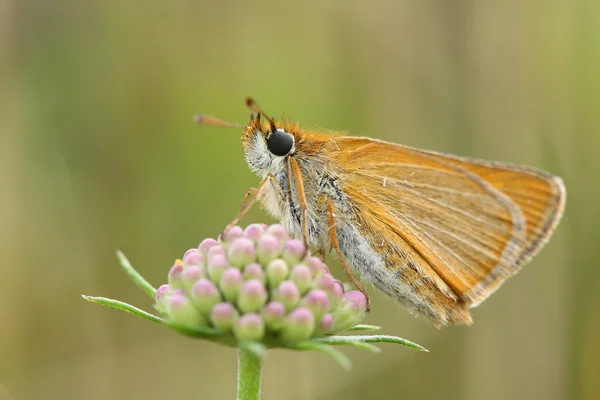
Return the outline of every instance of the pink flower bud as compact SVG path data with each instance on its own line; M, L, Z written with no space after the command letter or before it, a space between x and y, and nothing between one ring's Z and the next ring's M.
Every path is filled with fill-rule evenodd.
M237 339L241 341L256 341L262 339L264 335L265 331L264 320L257 314L252 313L243 315L238 319L234 325L234 333Z
M301 294L305 294L312 285L312 275L310 270L306 265L298 264L292 268L289 279L294 282L297 286Z
M261 265L257 263L251 263L246 266L243 272L243 275L246 280L254 279L258 279L263 285L266 281L265 273Z
M245 265L254 262L256 259L255 251L253 242L247 238L241 237L234 240L229 249L228 253L229 257L229 261L232 266L243 269Z
M207 273L211 280L215 283L220 282L221 277L223 273L226 269L230 267L228 262L226 258L223 254L215 254L210 257L208 261L207 269Z
M274 301L270 301L264 308L262 314L263 318L268 329L272 331L276 331L280 329L286 314L285 306L280 302Z
M232 330L233 326L239 317L238 311L234 308L232 304L227 302L223 302L217 304L212 308L210 316L211 323L218 329L223 332L227 332Z
M234 240L243 236L243 231L241 227L237 226L232 226L228 228L227 228L222 234L221 240L226 243L230 243L234 241Z
M263 265L267 264L278 257L281 253L281 243L274 235L265 234L258 240L257 247L257 253L258 259Z
M244 282L240 290L237 302L239 309L244 313L256 312L263 307L267 300L267 291L261 282L257 279L254 279Z
M183 263L185 267L190 266L202 266L204 257L203 256L196 248L192 248L192 249L187 250L183 257Z
M190 291L190 296L193 303L200 312L207 316L214 305L221 301L220 293L212 282L206 279L202 279L195 282Z
M272 235L279 239L280 240L287 240L290 238L289 235L286 230L282 225L278 224L274 224L270 226L269 226L267 230L267 233Z
M255 243L257 243L260 238L266 231L266 230L262 224L252 224L248 226L247 226L245 230L244 231L244 236L249 239L251 240Z
M319 319L329 310L330 302L328 295L324 291L317 289L313 289L302 299L301 304L306 307L312 311L316 319Z
M281 340L292 341L297 341L309 338L315 329L315 320L314 316L310 310L304 307L299 307L294 309L285 320L281 333Z
M281 259L277 259L270 262L267 267L266 272L267 281L270 288L275 288L288 277L289 269L287 263Z
M199 244L198 249L204 256L207 256L208 254L209 249L214 246L218 245L217 241L211 238L206 238L208 239L205 239Z
M306 248L302 240L292 239L285 242L283 250L282 258L290 265L294 265L300 262L305 257L306 253Z
M240 270L236 268L231 267L226 270L223 273L220 281L219 286L223 295L227 301L234 302L237 298L240 289L242 285L243 279L242 274Z
M296 285L291 281L287 280L283 281L275 291L273 296L274 300L281 302L285 307L287 311L291 311L298 303L300 299L300 293Z

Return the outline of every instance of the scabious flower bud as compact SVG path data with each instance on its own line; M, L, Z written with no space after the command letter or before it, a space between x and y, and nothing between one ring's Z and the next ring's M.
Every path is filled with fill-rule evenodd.
M244 280L257 279L263 284L266 282L266 277L263 268L260 264L256 263L251 263L246 266L243 273Z
M212 282L206 279L202 279L195 282L190 291L190 296L194 305L202 314L207 315L215 304L222 300L221 299L220 293Z
M265 331L264 321L259 315L254 313L250 313L241 316L236 322L233 329L235 335L238 340L245 341L255 341L260 340L263 338Z
M282 259L277 259L270 262L267 267L266 272L267 282L271 288L275 288L288 277L289 269L288 265Z
M306 265L298 264L291 269L290 276L290 280L295 283L299 290L301 294L305 294L312 285L312 275L310 270Z
M208 250L212 247L218 245L217 241L211 238L206 238L208 239L205 239L199 244L198 249L203 255L207 256L208 254Z
M325 314L318 323L316 327L315 332L316 335L320 335L328 333L332 330L333 324L333 318L331 314Z
M289 235L283 225L277 224L273 224L267 228L267 233L272 235L282 241L290 239Z
M285 307L287 311L292 310L296 305L300 299L300 293L296 285L292 281L286 280L281 283L278 288L274 290L273 297L274 299L282 303Z
M240 291L237 302L239 310L244 313L257 312L264 306L267 300L267 292L262 282L256 279L252 279L244 283Z
M184 269L184 270L181 274L181 281L183 286L186 290L190 290L193 285L200 279L204 278L204 268L200 267L196 265L192 265Z
M308 339L314 331L315 325L315 319L313 313L307 308L303 307L299 307L294 309L285 320L281 333L281 339L288 341L296 341Z
M302 240L292 239L286 242L283 249L282 259L290 265L294 265L300 262L306 255L306 248Z
M312 311L316 319L319 319L329 310L330 302L328 295L323 291L319 289L313 289L302 299L301 304Z
M228 253L229 257L229 261L232 266L242 269L248 264L254 262L256 258L254 243L248 238L241 237L234 240L229 249Z
M252 224L248 226L247 226L245 230L244 231L244 236L249 239L253 241L255 243L259 242L258 241L263 235L266 231L266 228L261 224Z
M217 304L212 308L210 316L210 320L212 325L223 332L231 331L235 323L239 317L239 313L234 307L231 303L226 302L222 302Z
M221 277L219 285L221 291L224 297L227 301L234 302L236 300L243 281L243 276L239 269L231 267L224 271Z
M159 312L164 313L166 308L166 302L171 293L171 289L170 285L166 284L162 284L157 290L155 296L155 307Z
M193 266L201 266L203 262L204 258L202 254L195 248L191 249L189 249L184 255L182 260L184 267Z
M281 248L282 246L280 240L276 237L272 235L266 234L261 237L258 241L257 246L257 253L258 259L261 264L267 264L278 257L281 253Z
M271 301L263 308L262 316L265 322L267 329L275 331L280 329L283 323L286 314L286 310L284 305L280 302L276 301Z
M207 256L209 259L213 257L214 255L219 254L226 256L227 253L224 247L223 246L218 244L218 245L213 246L208 249L208 254Z
M170 320L179 325L198 328L206 326L206 321L203 315L199 313L190 300L181 292L177 292L168 297L166 306L166 310Z
M227 243L231 243L232 242L236 239L242 237L244 232L242 228L238 226L231 226L224 231L221 238L223 242Z
M207 273L210 278L215 284L219 283L222 275L225 270L229 268L229 264L224 254L213 254L209 259L207 265Z
M366 313L367 301L363 293L356 291L351 291L344 293L340 307L332 311L333 323L332 331L340 331L348 329L363 320Z
M304 259L304 264L308 266L312 272L314 279L324 274L329 274L329 270L325 264L320 258L313 256Z
M324 274L315 279L315 287L324 291L328 296L330 301L331 309L336 308L339 304L341 300L344 290L343 285L339 284L330 274Z
M168 275L168 282L172 289L179 289L183 288L183 284L181 280L181 275L183 271L183 266L181 260L176 260L174 264L171 268Z
M345 292L343 285L332 277L322 260L309 255L302 241L290 238L282 225L252 224L244 230L237 226L229 227L219 240L206 239L196 248L186 251L181 261L177 260L169 272L168 279L169 284L161 286L156 293L155 307L167 320L181 326L212 329L211 334L223 334L224 342L230 344L235 341L264 340L269 343L302 341L314 337L334 334L353 326L364 318L366 311L366 300L360 291Z

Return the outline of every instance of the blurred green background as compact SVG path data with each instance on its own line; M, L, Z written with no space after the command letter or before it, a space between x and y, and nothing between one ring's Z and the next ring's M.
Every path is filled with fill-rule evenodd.
M366 322L384 326L384 332L414 340L431 350L428 355L389 345L380 356L347 350L355 366L348 374L325 356L281 351L270 352L264 369L264 399L585 399L600 399L600 288L599 279L600 171L600 4L597 0L516 1L308 1L291 3L270 1L49 1L3 0L0 5L0 399L230 399L235 397L236 351L184 338L154 324L82 301L80 293L115 297L150 309L151 302L120 270L114 252L120 248L155 286L165 281L171 262L206 237L215 235L233 218L247 189L259 183L244 163L238 130L194 126L191 116L201 111L244 124L249 114L242 101L250 94L273 116L289 115L307 127L325 127L445 152L538 166L564 178L568 191L567 212L550 243L535 260L474 312L474 326L438 330L404 312L398 305L372 290L373 309ZM271 221L258 207L251 211L243 223Z

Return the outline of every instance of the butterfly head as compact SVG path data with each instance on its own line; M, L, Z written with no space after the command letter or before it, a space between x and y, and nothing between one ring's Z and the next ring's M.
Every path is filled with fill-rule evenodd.
M251 170L257 174L263 176L269 173L274 173L285 166L284 162L287 157L296 153L296 145L299 134L298 127L286 121L277 122L263 113L252 99L248 99L247 104L256 114L251 114L249 123L244 129L242 137L242 144L246 160ZM261 122L261 118L265 120Z

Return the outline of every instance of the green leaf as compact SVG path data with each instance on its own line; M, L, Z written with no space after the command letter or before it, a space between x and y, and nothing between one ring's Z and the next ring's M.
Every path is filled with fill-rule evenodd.
M313 339L321 342L336 345L346 345L351 343L349 342L376 343L392 343L402 345L416 350L428 352L428 350L421 346L415 343L399 337L387 335L356 335L354 336L332 336L323 338Z
M351 362L344 354L328 344L319 342L314 340L309 340L291 344L287 347L292 349L301 350L305 350L316 351L327 355L331 357L346 370L351 370Z
M121 251L117 251L117 255L119 259L121 265L125 271L135 283L139 287L147 293L150 297L154 298L157 290L138 273L132 266L128 260L125 256Z
M350 331L368 331L379 330L380 328L379 326L362 324L359 324L347 330Z
M220 339L222 334L219 330L208 328L204 329L202 328L179 325L167 320L164 320L164 324L168 326L172 329L187 336L198 338L202 338L211 340Z
M101 297L97 297L82 295L84 299L90 302L106 306L115 309L123 311L128 313L134 315L144 318L153 322L164 323L166 322L163 319L140 309L127 303L112 299Z

